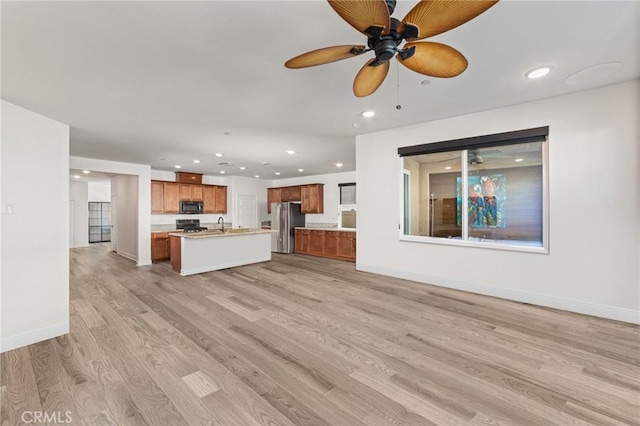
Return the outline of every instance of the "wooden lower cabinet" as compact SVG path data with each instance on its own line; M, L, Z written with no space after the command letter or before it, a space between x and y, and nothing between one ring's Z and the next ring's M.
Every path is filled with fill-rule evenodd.
M153 232L151 235L151 254L152 262L164 261L170 259L170 238L167 232Z
M305 254L355 262L356 244L356 232L325 230L313 230L296 228L295 233L295 252L298 254Z

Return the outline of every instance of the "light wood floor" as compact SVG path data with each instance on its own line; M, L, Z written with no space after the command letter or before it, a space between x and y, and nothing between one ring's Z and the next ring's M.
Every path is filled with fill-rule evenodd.
M71 334L3 354L1 381L1 425L18 425L24 411L69 414L75 424L116 425L386 425L424 425L509 424L513 425L640 424L640 346L637 326L474 295L355 271L352 263L292 255L278 255L270 262L184 278L172 273L167 263L137 268L133 263L107 251L105 244L71 250Z

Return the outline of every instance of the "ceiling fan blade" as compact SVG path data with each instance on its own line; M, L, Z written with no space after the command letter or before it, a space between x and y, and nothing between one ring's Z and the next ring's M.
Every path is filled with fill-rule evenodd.
M390 16L388 8L384 0L328 0L331 7L348 23L356 29L369 37L378 36L382 30L382 34L388 34L390 29Z
M389 61L385 61L381 64L377 65L371 65L378 60L372 57L361 69L358 73L354 81L353 88L354 94L358 97L365 97L375 92L385 79L389 69Z
M400 54L396 55L397 60L406 67L418 73L434 77L448 78L457 76L463 72L467 67L468 63L465 57L455 49L449 46L440 43L430 42L405 43L404 49L409 49L415 46L415 51L413 55L407 59L403 59Z
M498 2L498 0L421 0L406 16L401 22L413 24L419 27L418 37L410 40L418 40L436 35L447 31L469 21L484 12Z
M294 69L315 66L333 62L349 58L364 53L367 48L363 45L342 45L323 48L308 52L295 57L289 60L285 63L285 67Z

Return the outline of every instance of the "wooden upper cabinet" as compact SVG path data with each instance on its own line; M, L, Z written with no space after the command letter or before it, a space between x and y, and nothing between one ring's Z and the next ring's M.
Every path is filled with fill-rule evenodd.
M282 198L282 188L268 188L267 191L267 207L268 213L271 213L271 203L278 203L283 201Z
M160 181L151 181L151 213L164 213L164 182Z
M164 210L163 208L164 213L179 213L179 184L171 182L164 182Z
M204 213L217 213L216 207L215 186L205 185L203 188L203 195Z
M287 187L278 188L281 190L281 202L297 201L301 201L301 186L291 186Z
M202 185L191 185L191 200L196 201L203 201L203 190L204 186Z
M193 185L185 184L179 184L179 199L180 201L187 200L191 200L191 186Z
M220 213L227 214L227 186L215 186L215 197L216 213Z
M152 213L171 213L175 214L179 212L179 205L181 200L194 201L203 201L203 213L227 213L227 186L205 185L196 185L164 181L151 181L151 201Z
M176 182L183 183L188 183L200 185L202 184L202 174L185 172L175 172L176 176Z
M301 213L323 213L324 209L324 184L311 184L301 186Z

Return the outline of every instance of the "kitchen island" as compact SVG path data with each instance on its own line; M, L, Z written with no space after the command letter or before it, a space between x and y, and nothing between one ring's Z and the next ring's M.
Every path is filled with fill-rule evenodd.
M169 234L171 241L171 262L173 270L185 276L271 260L271 235L274 231L258 229L239 228L241 229L230 229L223 232L216 230L195 233L175 232Z

